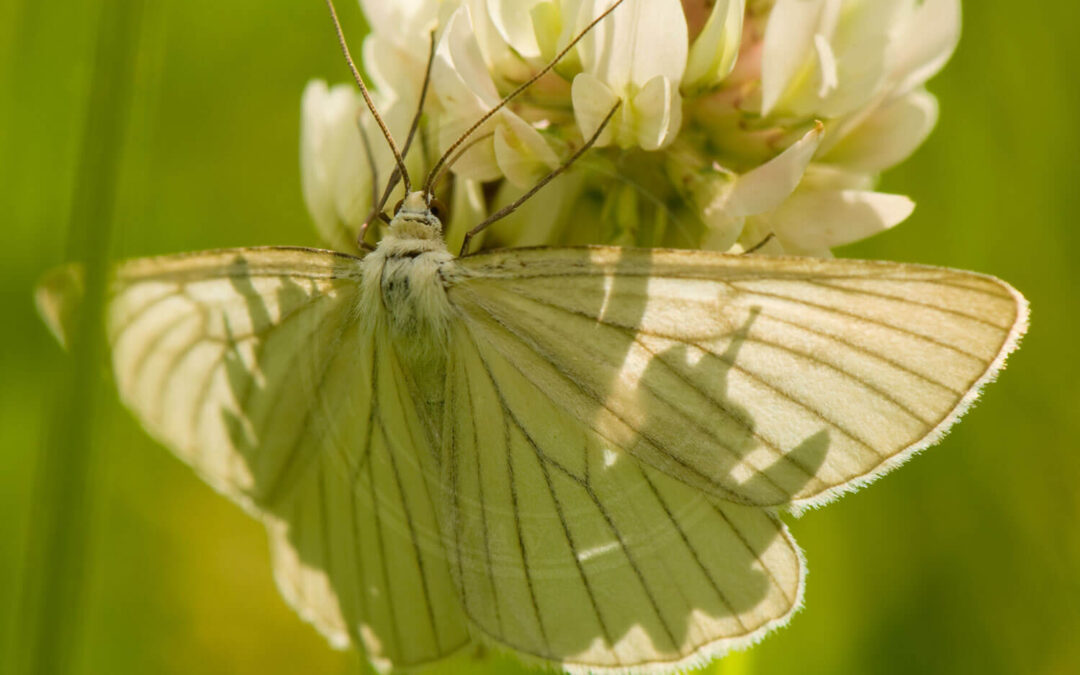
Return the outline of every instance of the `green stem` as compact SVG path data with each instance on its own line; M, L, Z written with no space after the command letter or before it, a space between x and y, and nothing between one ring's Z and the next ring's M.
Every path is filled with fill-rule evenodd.
M68 258L84 264L87 296L79 311L71 346L71 360L55 397L52 420L39 455L24 574L22 638L16 641L16 671L45 675L72 672L84 617L83 607L93 488L92 471L95 461L94 433L105 348L103 314L110 240L121 152L128 114L143 0L99 0L95 55L68 224Z

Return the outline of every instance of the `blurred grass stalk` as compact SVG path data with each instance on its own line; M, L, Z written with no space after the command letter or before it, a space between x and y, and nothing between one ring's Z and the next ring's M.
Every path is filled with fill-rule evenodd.
M93 507L96 417L102 382L100 377L105 348L103 325L104 298L119 167L128 116L142 12L143 0L96 0L97 23L90 22L87 29L96 31L96 44L68 224L67 259L85 267L86 294L70 345L70 361L55 391L51 422L39 455L22 579L21 617L13 645L14 672L52 675L76 670L81 628L84 622L84 595Z

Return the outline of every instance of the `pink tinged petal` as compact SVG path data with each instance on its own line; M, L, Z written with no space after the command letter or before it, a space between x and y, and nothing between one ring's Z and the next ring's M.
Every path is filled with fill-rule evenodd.
M777 207L796 189L821 141L824 128L820 123L802 138L772 160L740 176L735 182L727 202L727 209L730 216L736 217L756 214L771 210Z
M633 110L635 138L636 144L648 151L657 150L671 143L675 138L681 125L682 117L682 102L676 84L664 76L658 75L648 82L634 97L631 104Z
M587 73L580 73L574 78L571 88L571 96L575 117L583 138L589 138L595 133L614 105L619 101L619 97L602 81L596 77ZM609 124L595 143L599 147L612 143L614 124Z
M515 114L505 110L501 116L503 121L495 130L493 147L497 164L508 180L516 186L522 188L529 188L545 175L558 166L559 159L540 133Z
M789 252L811 253L855 242L886 230L905 220L914 209L914 203L907 196L859 190L804 190L800 189L769 215L768 220L774 233Z
M938 104L936 98L924 89L918 89L900 98L895 99L881 106L851 130L821 157L821 161L840 165L851 169L876 173L896 165L909 157L925 140L935 125L938 117Z
M805 77L810 54L822 15L827 0L777 0L768 19L764 41L761 82L762 96L762 115L770 113L788 89L801 77Z
M684 90L696 90L709 88L721 82L733 69L740 47L745 9L745 0L717 0L713 5L711 12L701 31L690 48L684 79Z

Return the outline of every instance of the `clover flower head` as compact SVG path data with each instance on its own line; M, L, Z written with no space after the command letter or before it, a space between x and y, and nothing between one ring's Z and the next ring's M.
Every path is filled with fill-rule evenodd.
M409 155L410 170L426 171L467 129L523 83L543 75L473 132L453 161L450 194L456 229L513 200L562 162L596 132L616 104L618 108L590 151L544 192L487 233L486 245L601 243L745 250L767 240L760 252L820 255L898 224L913 211L911 199L874 190L879 173L906 159L925 139L937 120L937 102L923 84L943 67L958 42L960 0L626 0L597 22L615 0L360 0L372 28L364 43L364 62L394 134L404 135L424 84L430 34L435 46L418 150ZM388 178L393 163L351 89L312 83L304 95L302 152L305 198L322 235L337 246L351 239L372 204L372 181ZM365 159L364 136L372 147L372 162ZM542 71L561 52L553 69Z

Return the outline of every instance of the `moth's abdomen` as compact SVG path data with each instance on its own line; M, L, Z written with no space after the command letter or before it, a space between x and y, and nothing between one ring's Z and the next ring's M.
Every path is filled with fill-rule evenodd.
M381 316L373 316L373 325L387 331L390 342L402 368L400 372L425 422L425 429L431 448L440 448L439 431L442 417L443 391L450 306L441 271L444 266L455 264L446 252L424 252L414 255L388 255L379 257L380 251L372 253L367 272L371 274L369 290L379 295L371 304Z

